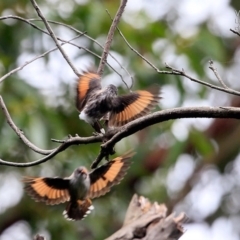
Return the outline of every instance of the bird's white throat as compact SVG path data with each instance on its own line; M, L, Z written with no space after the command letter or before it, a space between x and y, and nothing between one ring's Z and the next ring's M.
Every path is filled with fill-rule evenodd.
M94 123L93 122L93 119L88 116L83 110L79 115L79 118L90 124Z

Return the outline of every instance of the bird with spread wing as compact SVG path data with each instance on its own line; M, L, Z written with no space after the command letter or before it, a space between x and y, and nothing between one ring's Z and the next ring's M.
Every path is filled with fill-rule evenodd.
M53 205L68 202L65 210L63 213L68 220L80 220L90 213L93 208L91 199L99 197L107 193L111 187L117 184L122 180L128 169L131 163L130 159L134 154L131 150L123 155L118 157L95 169L90 172L84 167L79 167L75 169L71 176L65 178L55 177L56 178L42 177L35 178L31 177L24 177L23 180L26 192L36 201L45 203L49 205Z
M102 128L99 122L100 119L107 120L107 127L116 127L121 126L129 122L149 113L157 104L160 98L159 93L159 87L157 86L148 90L141 90L123 95L118 95L116 86L111 84L104 88L101 87L101 78L98 74L91 71L87 71L82 74L79 78L77 82L77 91L76 102L77 108L80 113L78 117L88 123L99 133L103 132Z

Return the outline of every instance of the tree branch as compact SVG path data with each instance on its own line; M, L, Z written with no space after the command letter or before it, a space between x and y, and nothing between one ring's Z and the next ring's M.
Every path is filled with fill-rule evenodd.
M59 43L56 36L55 35L51 27L43 15L40 9L35 0L31 0L31 2L36 11L38 15L42 20L46 27L50 35L54 41L59 50L66 61L72 69L74 73L78 76L80 76L80 75L77 70L72 63L63 49Z
M44 53L38 56L37 56L30 60L26 62L22 65L12 70L0 78L0 83L6 79L6 78L15 73L21 70L26 66L31 63L45 56L51 52L52 52L58 49L58 47L56 47L52 49L47 51ZM75 37L68 41L63 41L65 42L60 44L60 45L64 45L71 42L72 41L76 39L82 35L77 35L79 36L75 36Z
M64 150L73 145L87 144L100 142L107 141L101 145L101 150L99 155L93 163L91 168L95 168L99 164L102 159L110 154L112 149L116 143L122 139L131 135L149 126L166 121L171 120L182 118L227 118L240 119L240 108L230 107L182 107L179 108L164 110L153 113L135 120L121 127L111 130L104 136L78 137L80 136L72 137L70 135L69 139L63 141L62 145L55 149L49 154L45 157L35 161L28 163L14 163L2 160L0 161L0 165L5 165L17 167L28 167L36 165L45 162Z
M161 74L167 74L183 76L193 81L198 83L212 88L215 89L235 95L240 96L240 92L238 91L236 91L226 86L217 72L215 68L213 68L213 65L211 60L210 63L210 67L208 67L212 70L219 81L223 86L223 88L212 84L207 83L198 79L192 77L186 74L184 70L179 70L172 67L165 63L166 67L167 68L172 70L170 71L163 71L159 69L152 63L142 55L135 49L132 47L118 27L117 28L117 29L120 35L129 48L134 52L141 58L158 73ZM230 30L234 33L240 35L239 33L231 29ZM106 10L110 18L112 19L110 13Z
M221 77L218 73L217 69L214 67L214 64L212 60L210 60L209 63L209 69L211 69L216 77L217 79L220 83L225 89L230 89L224 82Z
M101 145L101 150L99 155L96 159L92 164L91 168L95 168L101 161L111 150L117 142L124 138L137 132L149 126L166 121L171 120L182 118L229 118L240 119L240 108L228 107L181 107L177 108L159 111L137 119L119 128L116 128L108 133L110 137L108 137L108 141Z
M107 61L107 57L110 49L111 44L113 39L114 33L122 15L124 10L126 6L127 0L121 0L121 3L113 21L110 28L108 33L107 40L106 40L102 55L101 62L100 60L99 66L97 72L100 75L102 75L104 68L105 65Z
M39 148L29 141L26 136L25 136L23 131L16 126L11 117L9 113L1 95L0 96L0 105L5 116L8 124L23 142L26 145L34 151L41 154L46 155L50 154L53 151L57 149L49 150L44 150Z
M221 87L214 85L211 84L200 80L192 77L185 73L185 71L183 69L181 70L176 69L170 66L166 63L165 63L167 68L172 70L172 74L175 75L183 76L187 78L192 81L196 82L211 88L224 92L239 96L240 96L240 92L238 91L236 91L228 87L227 89L223 87Z
M103 141L101 136L83 137L84 138L78 137L71 137L70 135L69 139L68 139L58 147L56 149L52 150L50 154L45 157L42 158L32 162L26 163L16 163L2 160L1 158L0 161L0 165L3 165L15 167L30 167L36 165L38 165L51 159L59 153L63 151L69 147L69 146L83 144L87 144L99 142Z
M0 20L14 19L19 20L26 23L45 34L50 35L48 32L40 28L36 25L31 22L34 21L38 21L42 22L42 20L40 19L26 19L18 16L8 15L6 16L0 17ZM90 40L96 44L101 48L104 49L104 47L96 40L87 35L85 32L80 31L77 29L69 25L59 22L45 19L49 23L60 25L68 28L80 35L77 36L79 36L83 35ZM59 37L57 37L58 40L64 43L68 43L80 49L82 49L96 57L100 59L101 59L101 56L100 56L86 48L72 43L69 41L64 40ZM111 56L114 61L119 65L121 69L123 69L132 80L133 83L133 78L127 69L110 53L109 52L109 56ZM106 63L110 69L116 73L120 77L122 81L129 90L133 86L129 87L123 78L123 76L118 72L107 62ZM13 73L17 71L22 69L22 67L19 67L19 69L17 69L12 72L12 71L4 76L4 78L0 78L0 82ZM54 48L55 51L59 48ZM75 38L70 41L77 39ZM47 53L51 52L51 50L48 52ZM41 57L45 56L45 54L42 56ZM61 44L61 46L63 45L65 44ZM28 62L29 63L32 61Z
M70 25L65 24L60 22L49 20L47 20L49 23L56 24L66 27L77 33L82 33L82 32L75 28ZM107 54L119 65L121 69L123 69L126 73L132 80L133 83L133 78L129 72L110 52ZM107 61L106 64L117 74L118 74L122 81L129 90L130 88L124 80L121 74L116 71ZM104 48L99 42L88 35L86 34L84 34L84 36L96 44L102 49L104 49ZM89 52L100 59L101 59L101 56L97 55L98 54L89 51ZM36 19L29 19L29 21L40 21L42 20Z

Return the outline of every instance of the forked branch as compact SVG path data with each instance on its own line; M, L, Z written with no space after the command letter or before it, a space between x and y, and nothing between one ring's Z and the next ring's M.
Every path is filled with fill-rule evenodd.
M99 142L106 142L101 145L101 150L99 155L92 165L92 168L95 168L105 156L108 156L115 144L122 139L131 135L145 128L155 124L171 120L182 118L227 118L240 119L240 108L230 107L182 107L179 108L164 110L153 113L135 120L119 128L116 128L106 133L106 135L102 136L81 137L77 136L73 137L70 136L67 140L59 141L63 143L57 148L52 150L39 150L38 152L44 151L48 151L49 154L43 158L37 160L32 162L26 163L17 163L1 160L0 161L0 165L4 165L16 167L28 167L40 164L52 158L64 150L73 145L89 144ZM22 131L16 133L23 139ZM34 144L32 148L33 150L38 148ZM19 131L18 128L13 128L14 131ZM29 148L32 145L28 144Z

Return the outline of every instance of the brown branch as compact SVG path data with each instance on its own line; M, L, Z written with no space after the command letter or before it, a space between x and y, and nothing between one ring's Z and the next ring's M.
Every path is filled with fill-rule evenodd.
M124 222L123 227L105 240L115 240L120 239L131 240L135 239L150 240L172 240L179 239L183 234L182 223L186 221L187 217L183 212L178 217L174 217L174 213L168 216L167 215L167 209L164 204L152 203L144 197L140 196L140 197L135 194L132 199L129 205Z
M221 77L218 73L216 67L215 69L214 64L212 60L210 60L209 63L210 67L209 65L209 69L211 69L216 77L217 79L220 83L225 89L230 89L224 82Z
M69 147L73 145L86 144L94 143L103 141L101 136L92 136L90 137L71 137L68 139L58 147L52 151L51 152L50 154L42 158L32 162L24 163L18 163L6 161L0 159L0 165L3 165L15 167L28 167L40 164L47 161L51 159L59 153L63 151Z
M181 70L176 69L172 67L165 63L166 67L167 68L172 70L171 74L170 72L167 74L180 75L178 76L183 76L189 79L190 80L206 86L223 92L229 93L235 95L240 96L240 92L229 88L226 89L226 88L221 87L214 85L211 84L200 80L192 77L185 73L185 71L183 69ZM165 72L164 74L166 74Z
M1 107L4 114L6 118L7 122L9 125L18 136L23 142L26 145L34 151L41 154L46 155L50 154L53 151L57 149L49 150L44 150L39 148L29 141L26 136L25 136L23 131L16 126L11 117L9 113L1 95L0 96L0 107Z
M40 55L37 56L30 60L26 62L22 65L12 70L0 78L0 83L6 79L6 78L15 73L21 70L26 66L35 61L41 58L54 51L58 50L58 47L56 47L54 48L49 50ZM71 42L72 41L76 39L82 35L77 35L79 36L76 36L70 40L68 41L63 41L65 42L60 44L60 45L64 45Z
M8 15L6 16L4 16L0 17L0 20L14 19L19 20L28 24L34 28L44 33L49 35L50 34L46 31L42 29L36 25L30 22L32 21L18 16Z
M239 96L240 96L240 92L238 91L236 91L226 86L222 80L221 82L221 79L217 72L216 69L212 69L210 66L210 68L214 73L217 78L224 87L224 88L213 85L200 80L192 77L186 74L184 70L179 70L172 67L165 63L166 67L167 68L172 70L170 71L163 71L159 69L152 63L142 55L135 49L132 47L118 27L117 26L117 30L122 38L129 48L141 58L158 73L161 74L166 74L183 76L193 81L206 86L225 92ZM239 33L231 29L230 30L236 34L240 35ZM112 19L109 12L106 10L111 19Z
M72 145L86 144L107 141L101 145L101 150L98 156L92 165L92 169L96 167L104 157L108 157L109 154L113 154L112 150L117 142L124 138L137 132L149 126L165 121L181 118L231 118L240 119L240 109L232 107L200 107L178 108L160 111L148 115L135 120L119 128L116 128L108 132L107 132L105 136L79 137L80 136L72 137L70 136L68 140L64 140L62 144L58 147L52 150L44 150L39 148L32 143L26 138L24 134L14 123L7 109L1 96L0 97L0 105L3 111L9 125L16 133L23 142L34 151L47 156L38 160L28 163L16 163L0 160L0 165L5 165L17 167L27 167L39 164L48 160L52 158L58 154Z
M133 87L134 80L132 76L131 76L129 72L127 73L130 75L131 79L131 83L130 87L127 88L130 89ZM127 40L125 38L122 34L118 27L116 28L117 30L124 39L126 40L127 44L128 44ZM108 10L106 8L106 11L112 21L113 21L113 19L110 14ZM126 84L124 81L125 85L126 85Z
M164 71L161 71L153 64L147 59L142 55L135 49L131 46L131 45L127 40L119 28L117 26L117 30L122 38L129 48L141 58L155 70L159 73L161 73ZM113 21L113 20L108 10L105 11L108 13L108 14L111 20Z
M40 31L45 34L50 35L48 32L40 28L36 25L31 22L34 21L43 21L40 19L26 19L18 16L8 15L6 16L0 17L0 20L15 19L19 20L28 24L34 28ZM69 25L60 22L49 20L45 20L48 22L53 24L57 24L68 28L72 30L81 35L83 35L87 38L92 41L96 44L101 48L104 49L104 47L96 40L87 35L85 32L80 31L77 29ZM72 43L69 41L64 40L59 37L57 37L58 40L64 43L68 43L80 49L82 49L96 57L100 59L101 59L101 56L100 56L86 48ZM121 69L123 69L132 80L133 82L133 78L127 69L110 53L109 52L109 56L111 56L114 61L119 65ZM110 69L116 73L120 77L122 81L126 86L128 89L132 88L127 85L127 84L124 80L122 75L118 72L107 62L106 63ZM7 76L2 79L1 77L0 80L0 81L5 79L7 77L12 74L12 71L11 73L6 75ZM22 67L20 67L17 71L22 69ZM57 50L59 48L54 48L54 50ZM13 73L14 73L16 72L15 69ZM73 40L72 38L71 42ZM62 43L61 46L63 45ZM30 63L29 61L28 64Z
M239 36L240 36L240 33L232 29L229 30L231 31L235 34Z
M159 111L137 119L119 128L116 128L108 133L107 134L108 141L101 145L101 150L99 155L96 159L92 164L91 168L95 168L105 156L109 153L116 143L122 139L135 133L143 129L152 125L166 121L171 120L182 118L229 118L240 119L240 108L228 107L181 107L177 108Z
M50 23L60 25L68 28L77 33L82 33L82 32L75 28L70 25L55 21L50 20L46 20ZM108 54L120 67L122 69L127 73L132 80L133 82L133 78L129 72L110 52ZM117 74L118 74L122 81L126 86L129 90L131 87L128 87L127 83L124 80L121 74L116 71L107 61L106 63L109 67L110 68ZM84 36L96 44L102 49L104 49L104 48L99 42L88 35L86 34L84 34ZM92 54L100 59L101 59L101 56L100 56L95 53L91 52L88 49L88 52ZM28 21L42 21L39 19L28 19Z
M58 40L53 31L51 27L43 15L38 5L35 0L31 0L31 2L36 11L38 15L42 20L46 27L50 35L54 41L59 50L66 61L72 69L74 73L78 76L80 75L77 70L72 63L58 41Z
M106 65L108 55L113 38L114 34L114 33L122 15L126 5L127 1L128 0L121 0L121 4L120 5L113 21L109 30L107 38L103 51L102 56L97 72L100 75L102 75L104 69L105 63Z

